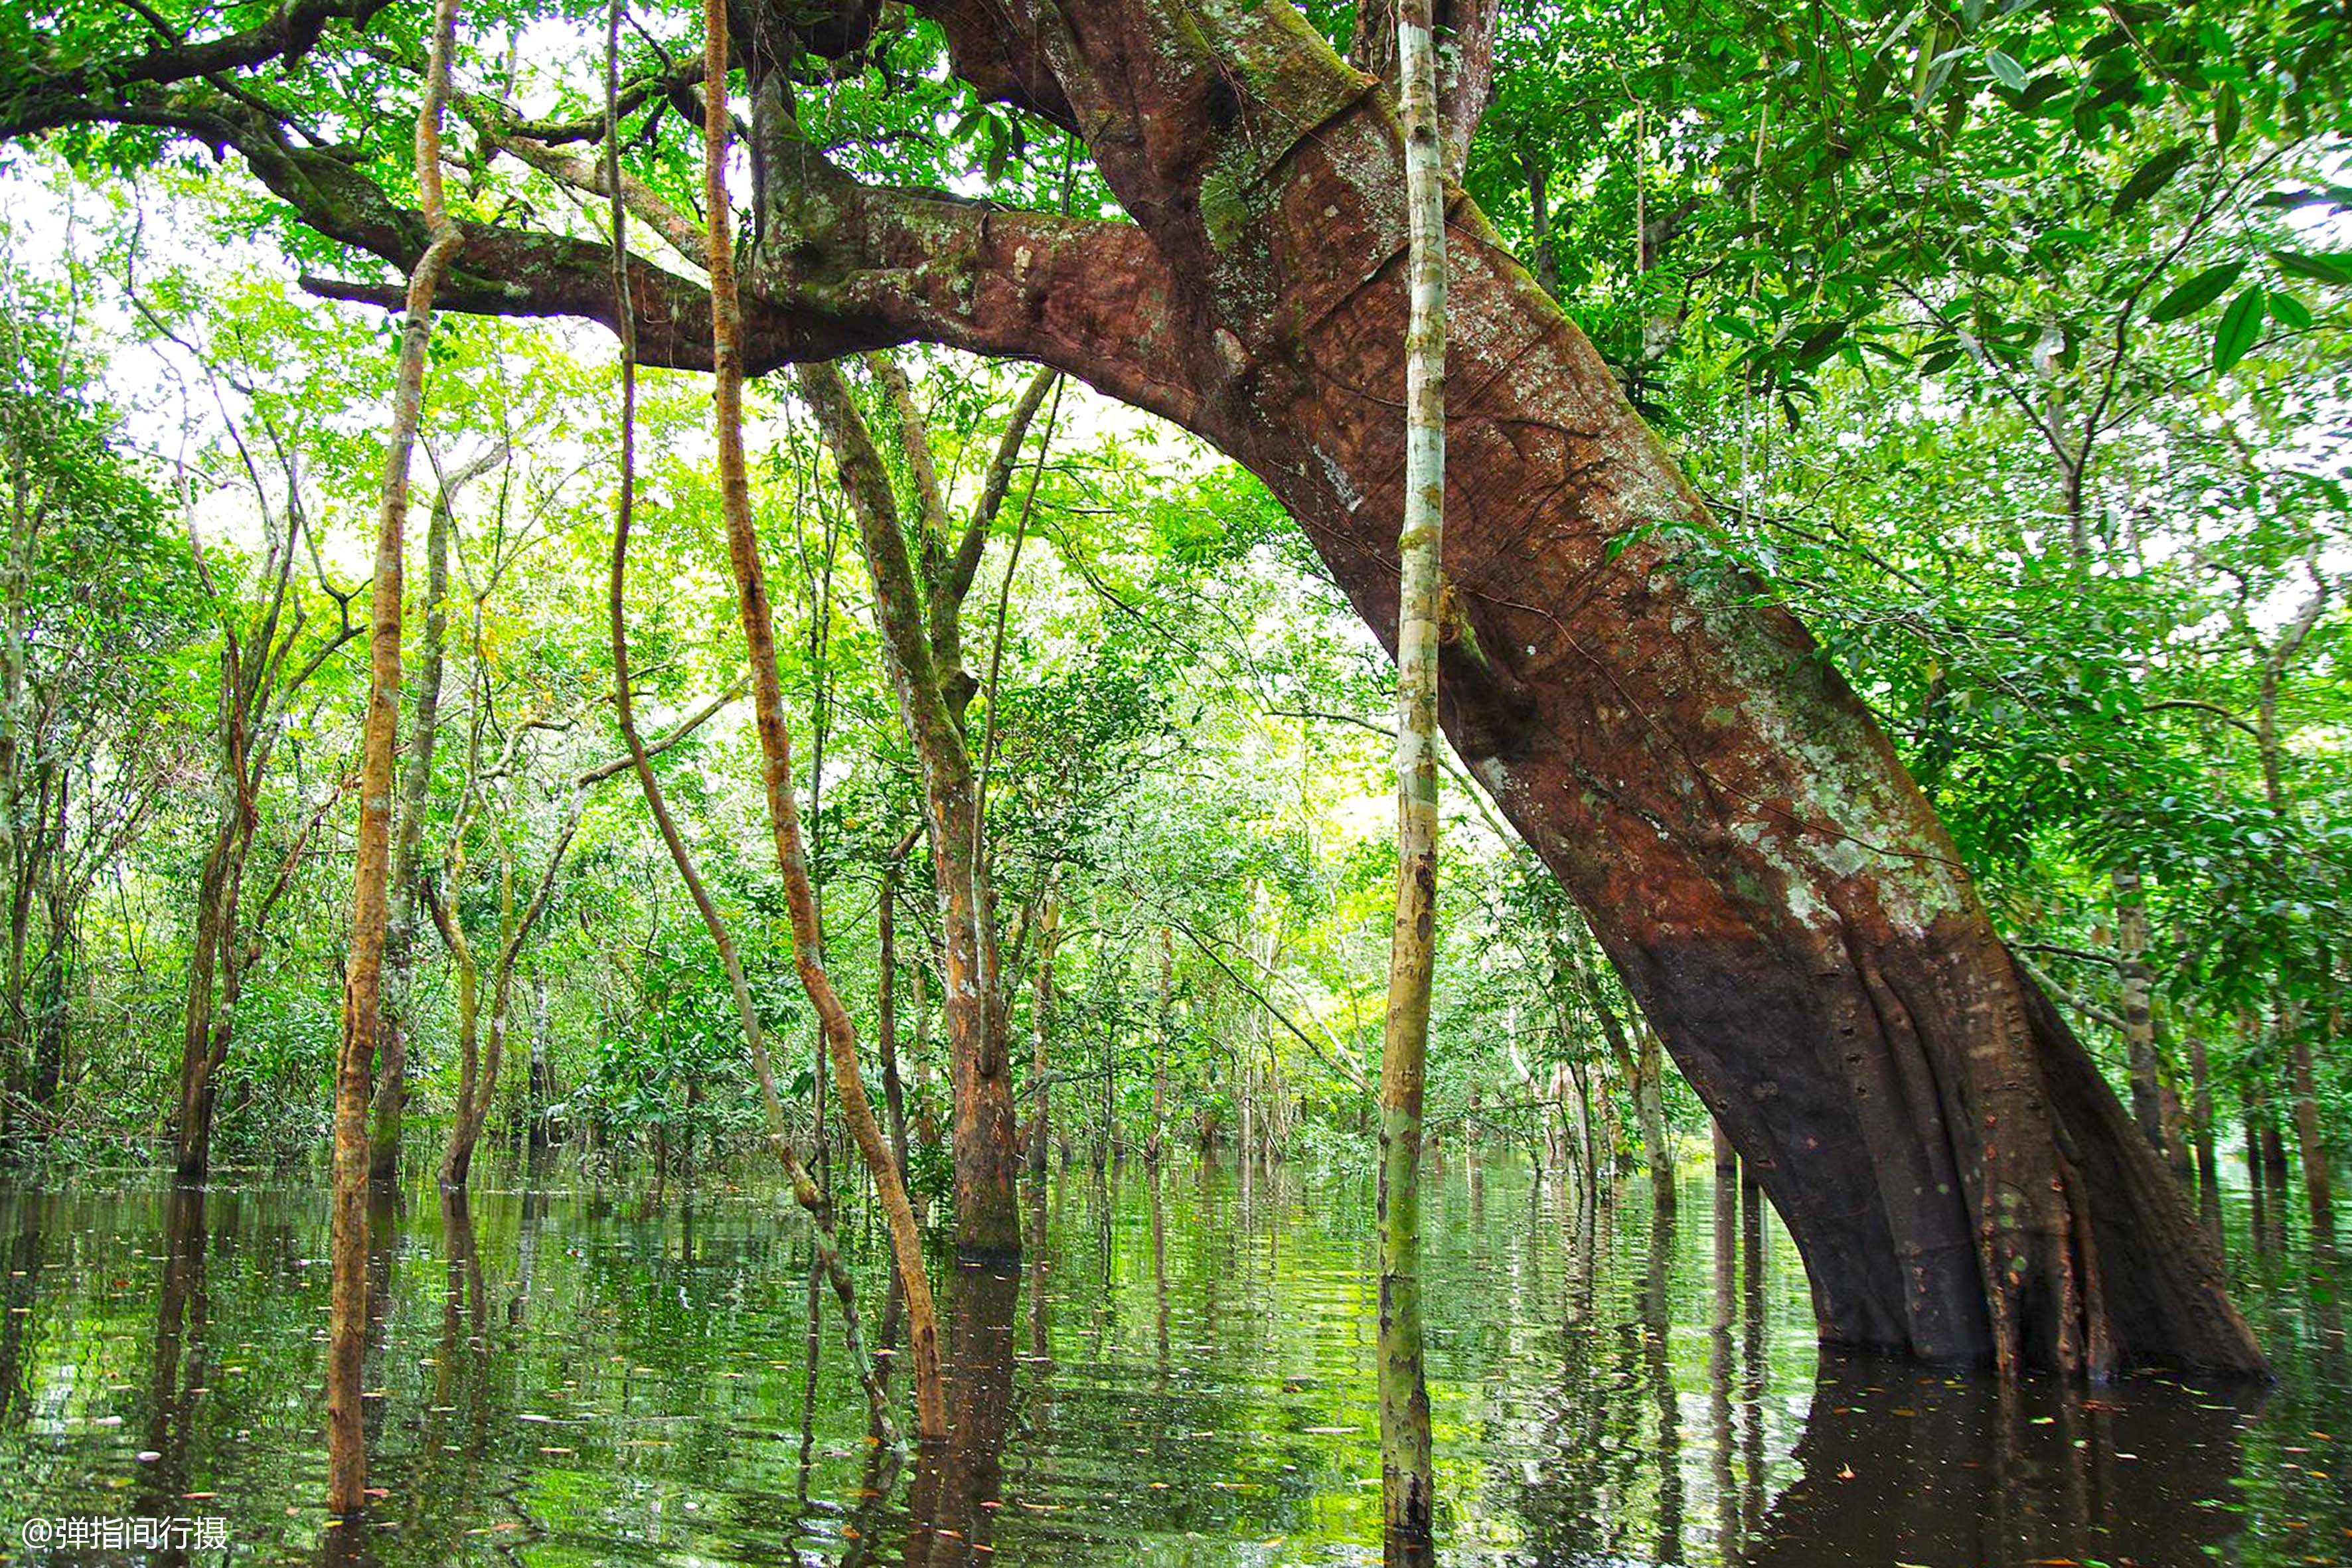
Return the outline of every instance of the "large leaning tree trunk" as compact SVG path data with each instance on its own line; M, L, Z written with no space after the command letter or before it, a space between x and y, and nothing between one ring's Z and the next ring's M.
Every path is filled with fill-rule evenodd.
M1703 506L1589 344L1456 190L1449 199L1448 472L1441 715L1454 747L1575 899L1668 1048L1771 1196L1805 1255L1824 1335L1940 1360L2091 1370L2149 1362L2253 1372L2264 1364L2180 1195L2077 1041L2012 963L1943 828L1862 706L1797 622L1685 552ZM914 0L943 30L965 81L1079 134L1129 220L1072 219L854 183L798 136L790 109L795 56L855 49L879 8L751 2L737 37L748 79L758 207L744 266L743 342L751 371L916 341L1046 363L1199 434L1251 468L1288 508L1370 626L1395 626L1406 279L1402 143L1390 89L1346 64L1286 0ZM0 84L0 135L126 117L232 148L318 231L404 266L423 248L425 226L357 169L204 79L302 56L360 7L305 0L217 49L161 48L101 73L63 72ZM444 309L614 320L604 246L502 224L471 223ZM631 273L646 363L708 369L710 303L699 284L641 258ZM556 133L474 98L467 111L513 146ZM641 185L625 193L650 230L678 233L679 217ZM380 282L313 282L327 296L390 304L398 291Z

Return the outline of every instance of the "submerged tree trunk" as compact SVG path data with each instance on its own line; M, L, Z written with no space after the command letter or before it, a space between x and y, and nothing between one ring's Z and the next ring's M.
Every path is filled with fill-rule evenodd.
M1168 1090L1168 1051L1174 1026L1174 993L1172 943L1170 931L1164 927L1160 930L1159 1011L1153 1039L1153 1070L1150 1118L1143 1152L1146 1163L1156 1170L1163 1154Z
M932 1090L933 1046L927 967L919 955L908 968L908 1002L914 1018L914 1053L911 1084L916 1104L909 1122L912 1138L929 1150L939 1151L943 1132L934 1110Z
M1740 1190L1740 1173L1736 1151L1719 1123L1713 1123L1713 1199L1712 1220L1713 1258L1716 1286L1714 1328L1727 1331L1734 1321Z
M1801 626L1701 547L1711 520L1599 355L1459 194L1448 194L1451 382L1441 717L1459 753L1580 905L1646 1016L1768 1191L1807 1258L1822 1335L1938 1360L2093 1370L2143 1361L2248 1372L2264 1364L2183 1199L2069 1030L2012 963L1951 842L1865 709ZM1093 0L1082 17L1045 0L918 0L975 91L1084 132L1097 170L1131 222L1063 218L858 185L790 126L781 53L753 59L754 163L767 174L752 277L760 365L919 340L1049 363L1213 442L1267 482L1381 637L1397 626L1405 228L1394 107L1285 4L1202 10L1172 0ZM466 302L506 313L594 313L553 251L508 247ZM645 273L640 289L668 309L648 358L691 368L710 363L697 292ZM319 225L405 259L415 249L399 223L355 226L266 151L254 167ZM373 286L334 285L342 297L383 299Z
M1665 1066L1662 1044L1654 1031L1643 1029L1636 1064L1635 1096L1637 1119L1643 1145L1644 1162L1651 1184L1654 1211L1672 1216L1675 1210L1677 1194L1675 1153L1666 1126L1664 1103Z
M989 875L977 776L960 719L971 688L945 631L960 613L961 591L937 615L917 577L888 475L842 374L832 365L803 365L798 384L817 415L845 492L856 516L898 709L920 763L943 931L943 1007L955 1097L954 1153L958 1249L969 1257L1018 1257L1022 1237L1015 1178L1020 1163L997 955L994 896ZM907 448L929 459L919 429L913 429ZM965 535L975 565L986 525L982 520L979 539ZM934 515L926 492L922 512ZM937 537L927 521L924 538Z
M2275 1111L2265 1090L2262 1109L2262 1153L2265 1183L2271 1196L2270 1215L2273 1238L2282 1249L2287 1245L2290 1229L2287 1209L2291 1180L2290 1163Z
M1398 546L1397 866L1380 1089L1380 1164L1376 1198L1381 1263L1378 1347L1384 1525L1391 1562L1422 1560L1432 1542L1434 1510L1431 1415L1423 1360L1420 1173L1436 910L1438 695L1442 542L1445 483L1446 249L1431 0L1397 0L1396 30L1404 121L1403 157L1410 226L1403 510Z
M549 989L544 973L535 970L531 977L531 1038L528 1074L528 1147L534 1152L546 1149L551 1140L550 1108L556 1097L549 1034Z
M2215 1119L2207 1045L2201 1030L2191 1034L2189 1042L2192 1089L2189 1110L2197 1181L2199 1220L2218 1256L2221 1248L2222 1234Z
M2263 1153L2257 1094L2250 1085L2242 1093L2244 1153L2250 1196L2250 1227L2252 1243L2258 1253L2270 1246L2269 1209L2271 1202Z
M1672 1153L1664 1124L1663 1045L1654 1030L1643 1029L1635 1019L1638 1046L1618 1016L1594 964L1588 961L1582 942L1571 942L1570 950L1573 970L1611 1054L1625 1079L1632 1099L1646 1170L1651 1182L1654 1211L1672 1216L1676 1196Z
M897 1045L898 1034L896 923L897 885L904 848L911 847L912 835L886 865L877 900L877 1043L894 1159L903 1183L910 1171L908 1120ZM924 1218L922 1199L910 1184L907 1190L919 1224Z
M864 1346L854 1279L841 1258L829 1202L802 1163L792 1143L766 1047L764 1032L735 942L677 826L652 767L652 753L635 725L625 605L625 577L635 503L636 369L633 324L625 303L618 312L623 343L620 483L608 579L608 624L614 682L614 710L634 773L669 857L719 955L757 1083L768 1145L783 1169L797 1203L813 1222L814 1268L830 1283L841 1306L844 1341L868 1397L870 1417L878 1435L889 1439L895 1433L886 1380ZM618 163L618 50L625 0L610 0L606 43L607 171ZM617 197L613 201L616 290L625 301L618 258L625 220ZM915 1361L919 1386L927 1371L919 1332ZM816 1309L815 1279L812 1279L811 1334L814 1334ZM809 1355L814 1368L817 1347L812 1338Z
M2096 1369L2142 1359L2252 1371L2263 1363L2172 1183L2062 1021L2018 973L1939 824L1860 703L1796 622L1687 552L1706 511L1593 351L1458 195L1448 226L1452 361L1442 714L1458 752L1574 896L1666 1046L1761 1180L1806 1254L1824 1336L1945 1360ZM1405 301L1396 124L1385 102L1281 16L1223 20L1196 44L1171 49L1156 31L1162 5L1135 0L1095 8L1079 34L1025 5L987 47L950 26L968 60L1012 58L1003 90L1049 80L1086 124L1102 172L1145 231L1120 303L1076 282L1031 349L1207 433L1270 483L1373 628L1395 625L1402 433L1395 419ZM1094 70L1026 50L1021 29L1033 22ZM1139 350L1084 338L1090 308L1117 321ZM1242 133L1261 113L1297 130L1271 142ZM1157 58L1140 77L1114 62Z
M229 892L239 840L238 808L233 799L224 802L198 884L186 973L179 1096L174 1125L176 1184L184 1187L201 1186L208 1178L217 1063L213 1058L215 1009L219 958L227 942L226 926L233 919Z
M373 1057L380 1028L380 984L388 912L393 774L401 679L402 556L411 455L419 422L435 293L462 239L442 202L441 117L448 89L457 0L436 0L425 100L415 126L416 163L430 240L409 279L405 317L388 436L371 607L371 683L363 735L359 826L354 857L352 931L334 1099L331 1294L327 1398L330 1513L349 1521L365 1504L366 1461L362 1383L367 1320L368 1114Z

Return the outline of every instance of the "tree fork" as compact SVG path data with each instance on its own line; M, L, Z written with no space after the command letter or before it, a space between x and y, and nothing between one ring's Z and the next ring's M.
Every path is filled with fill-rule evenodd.
M957 1242L966 1258L1018 1258L1022 1239L1015 1179L1020 1163L1004 1035L1006 1017L995 962L994 897L985 861L976 773L940 663L887 471L843 375L832 363L799 366L798 385L814 410L858 525L888 668L902 721L920 764L942 931L943 1016L947 1023L954 1088Z

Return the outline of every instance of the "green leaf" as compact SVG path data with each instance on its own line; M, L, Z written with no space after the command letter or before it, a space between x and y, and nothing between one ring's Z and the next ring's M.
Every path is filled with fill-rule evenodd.
M1987 63L1996 79L2014 91L2022 90L2026 85L2028 78L2023 67L2012 57L1998 48L1988 53Z
M2236 280L2244 269L2245 263L2242 260L2221 264L2208 268L2181 283L2167 293L2150 313L2156 322L2174 321L2197 312L2219 299Z
M2153 155L2140 165L2119 190L2111 204L2111 215L2119 216L2128 212L2164 188L2189 160L2193 151L2190 144L2184 142L2173 145Z
M1800 368L1810 368L1822 362L1847 332L1847 323L1842 321L1824 323L1815 328L1800 344L1796 352L1795 362Z
M2352 262L2339 256L2320 256L2284 250L2273 250L2270 254L2273 261L2283 272L2339 286L2352 286Z
M2268 292L2270 316L2282 326L2291 331L2303 331L2311 326L2313 318L2308 306L2297 297L2283 290L2273 289Z
M2237 92L2231 85L2224 82L2217 91L2214 112L2214 132L2217 147L2225 151L2234 139L2242 124L2242 109Z
M2241 361L2258 337L2265 316L2267 299L2263 287L2255 284L2241 293L2226 310L2215 337L2212 364L2217 374L2225 374Z

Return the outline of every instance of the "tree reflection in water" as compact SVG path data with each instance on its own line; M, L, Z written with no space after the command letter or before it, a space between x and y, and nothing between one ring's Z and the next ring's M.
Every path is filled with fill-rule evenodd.
M950 1298L949 1352L945 1366L951 1419L947 1438L919 1452L907 1501L910 1521L905 1562L908 1568L955 1568L992 1560L1002 1494L1003 1459L1013 1405L1016 1308L1023 1282L1016 1265L971 1261L957 1267Z
M318 1504L324 1208L310 1188L0 1194L0 1468L16 1507L59 1516L208 1510L228 1518L239 1563L462 1564L820 1563L848 1568L1178 1563L1195 1568L1380 1562L1369 1184L1345 1173L1269 1163L1250 1176L1167 1163L1055 1172L1027 1190L1019 1263L945 1270L951 1432L935 1450L899 1458L869 1441L864 1396L825 1334L806 1419L805 1228L768 1193L704 1192L658 1202L586 1190L502 1188L380 1211L367 1392L378 1500L362 1529L329 1537ZM1425 1262L1444 1568L1727 1567L2194 1563L2210 1547L2248 1568L2339 1558L2352 1521L2335 1449L2352 1425L2334 1317L2276 1253L2253 1261L2285 1381L2261 1405L2143 1378L2093 1391L2034 1383L2006 1396L1984 1381L1816 1353L1801 1272L1769 1216L1737 1198L1718 1248L1704 1177L1683 1193L1678 1226L1657 1223L1638 1179L1622 1198L1465 1148L1444 1178ZM861 1249L865 1289L882 1300L887 1254Z

